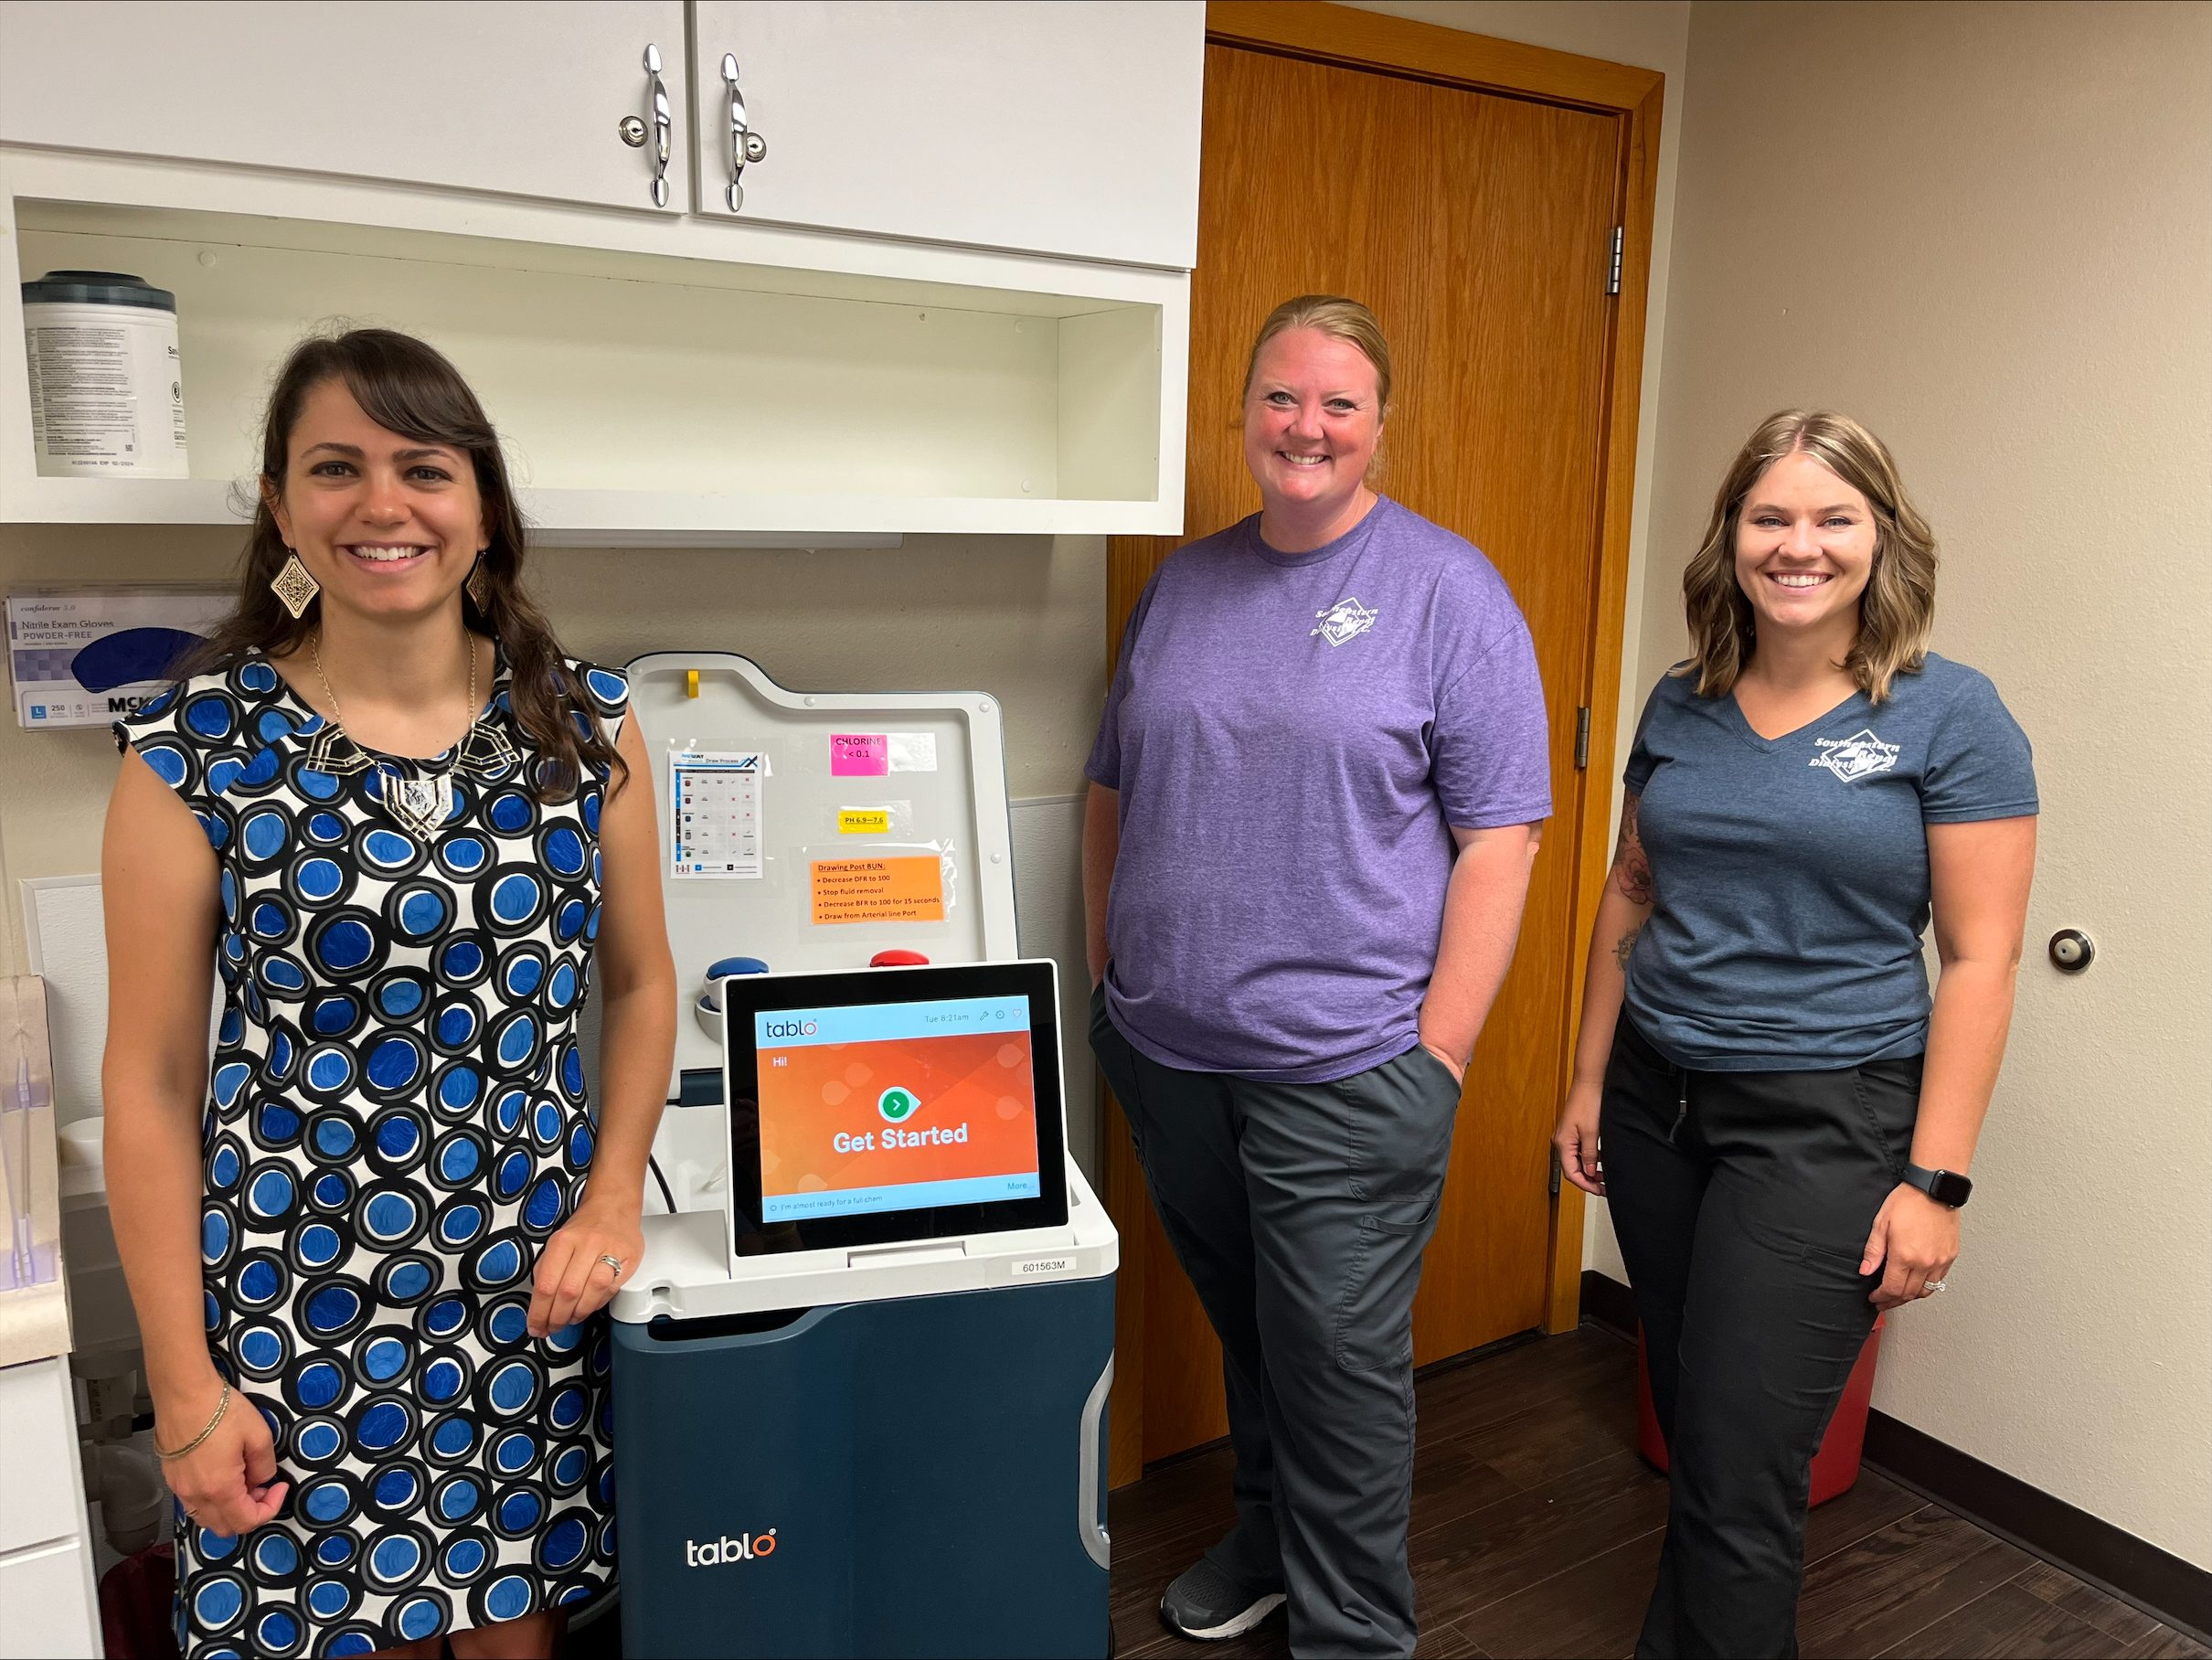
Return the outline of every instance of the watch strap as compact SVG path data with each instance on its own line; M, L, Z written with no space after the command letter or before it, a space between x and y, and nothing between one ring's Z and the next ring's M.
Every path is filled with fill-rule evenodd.
M1938 1202L1955 1209L1964 1206L1973 1187L1971 1179L1960 1174L1940 1169L1933 1170L1909 1163L1905 1168L1904 1180Z

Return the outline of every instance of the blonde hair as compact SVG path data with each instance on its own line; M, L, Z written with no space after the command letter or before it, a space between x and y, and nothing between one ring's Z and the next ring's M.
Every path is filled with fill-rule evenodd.
M1248 398L1259 355L1268 342L1281 334L1298 329L1313 329L1357 348L1374 367L1377 379L1377 418L1387 413L1392 387L1392 371L1389 349L1379 322L1368 307L1355 300L1334 295L1306 294L1279 304L1262 323L1251 348L1240 399Z
M1735 553L1739 516L1745 498L1771 466L1801 450L1824 464L1866 497L1877 527L1872 569L1860 601L1859 632L1843 665L1873 704L1886 699L1895 675L1920 673L1934 615L1936 543L1931 528L1907 496L1894 462L1881 440L1855 420L1829 411L1785 410L1768 417L1752 433L1723 478L1703 543L1684 571L1683 589L1694 657L1673 674L1697 674L1699 696L1718 697L1730 692L1750 658L1756 640L1753 610L1736 576Z

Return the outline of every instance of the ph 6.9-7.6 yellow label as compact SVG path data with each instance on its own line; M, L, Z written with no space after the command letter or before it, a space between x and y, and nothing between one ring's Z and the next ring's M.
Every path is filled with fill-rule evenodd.
M843 835L885 835L890 832L890 815L888 809L841 809L838 813L838 834Z

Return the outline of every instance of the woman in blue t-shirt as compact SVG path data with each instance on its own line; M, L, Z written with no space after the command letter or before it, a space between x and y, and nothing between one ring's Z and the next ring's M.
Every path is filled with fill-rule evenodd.
M1762 422L1732 464L1683 582L1695 656L1663 678L1647 701L1627 769L1619 849L1593 931L1576 1069L1555 1139L1566 1176L1608 1200L1648 1345L1651 1385L1673 1472L1669 1529L1637 1655L1794 1655L1810 1463L1877 1312L1940 1292L1955 1257L1973 1151L2005 1051L2032 872L2037 802L2028 742L1984 676L1926 652L1934 601L1935 544L1878 439L1847 417L1788 410ZM1931 920L1943 971L1931 1003L1920 941Z

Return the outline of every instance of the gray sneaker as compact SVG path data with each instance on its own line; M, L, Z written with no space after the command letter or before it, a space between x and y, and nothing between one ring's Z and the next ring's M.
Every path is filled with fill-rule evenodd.
M1160 1602L1160 1615L1167 1625L1187 1638L1203 1641L1228 1639L1251 1630L1286 1601L1282 1590L1258 1590L1239 1586L1210 1560L1203 1558L1169 1585Z

